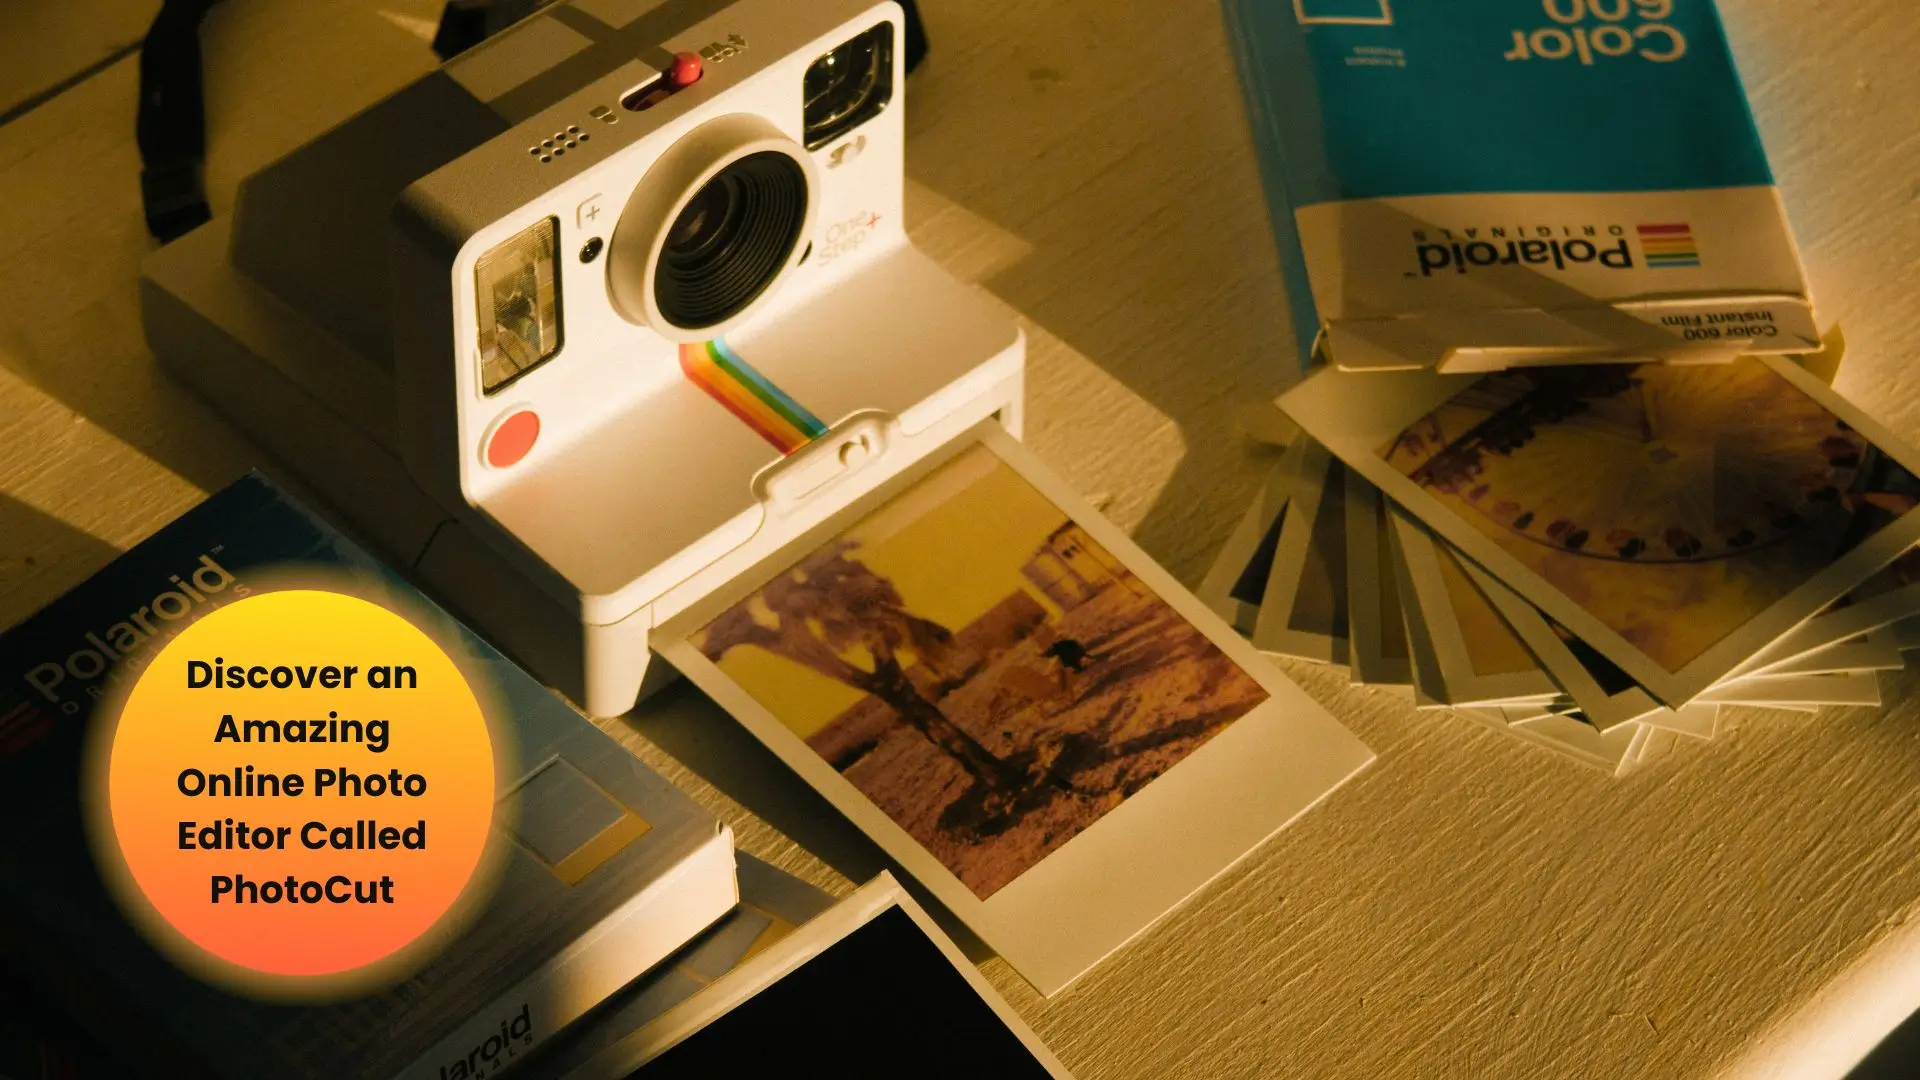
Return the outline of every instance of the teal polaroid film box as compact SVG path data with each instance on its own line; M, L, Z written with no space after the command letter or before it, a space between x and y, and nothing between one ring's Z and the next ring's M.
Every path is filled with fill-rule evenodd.
M1607 358L1709 361L1744 353L1789 353L1817 349L1818 338L1802 265L1713 0L1224 0L1303 358L1318 338L1332 362L1346 369L1490 370L1527 363L1591 362Z

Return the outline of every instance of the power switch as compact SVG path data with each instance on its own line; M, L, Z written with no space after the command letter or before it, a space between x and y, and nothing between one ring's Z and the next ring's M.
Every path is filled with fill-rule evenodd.
M667 73L668 80L676 89L688 86L699 80L704 72L702 58L695 52L680 52L675 54L674 63Z

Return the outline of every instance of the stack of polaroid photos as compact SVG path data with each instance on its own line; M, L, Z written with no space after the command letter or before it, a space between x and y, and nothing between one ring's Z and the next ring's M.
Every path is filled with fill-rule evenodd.
M1422 708L1446 708L1619 773L1646 762L1681 738L1711 739L1722 726L1721 706L1744 705L1803 711L1880 704L1879 673L1902 668L1902 650L1920 647L1919 456L1809 373L1833 365L1748 356L1725 364L1693 366L1623 363L1528 368L1477 374L1316 372L1275 404L1305 431L1283 455L1198 593L1267 654L1347 666L1355 685L1401 688Z

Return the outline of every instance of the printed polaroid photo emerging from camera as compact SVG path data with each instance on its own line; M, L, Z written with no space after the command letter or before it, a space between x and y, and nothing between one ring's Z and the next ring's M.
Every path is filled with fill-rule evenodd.
M965 431L654 629L653 646L882 849L1045 996L1055 994L1242 859L1371 760L1371 752L1237 633L990 418Z
M1263 687L1094 538L984 445L975 445L806 557L693 634L692 644L984 900L1268 698Z

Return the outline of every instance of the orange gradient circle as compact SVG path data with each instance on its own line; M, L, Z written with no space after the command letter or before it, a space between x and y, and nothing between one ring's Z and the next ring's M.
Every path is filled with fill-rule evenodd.
M295 978L336 976L386 959L418 940L450 911L480 866L491 826L496 777L493 747L480 703L455 662L433 639L399 615L360 598L312 589L251 595L205 615L160 650L129 693L113 735L106 771L107 815L128 876L159 918L199 951L248 972Z

